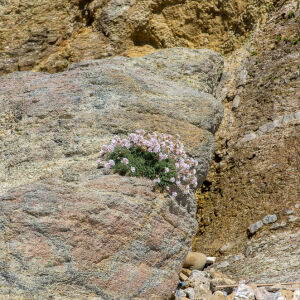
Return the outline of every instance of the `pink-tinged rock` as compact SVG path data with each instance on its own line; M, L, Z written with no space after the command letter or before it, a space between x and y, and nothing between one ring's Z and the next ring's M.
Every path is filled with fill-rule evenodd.
M214 96L223 68L223 57L210 50L196 50L176 48L163 50L142 58L113 57L101 60L85 61L73 65L65 72L55 74L24 72L17 72L0 77L0 174L0 213L0 295L20 296L43 300L51 297L59 299L134 299L169 298L176 286L183 261L189 249L196 227L196 204L193 195L186 197L179 190L176 199L153 191L153 183L146 180L109 175L105 176L102 169L97 169L98 153L102 145L108 143L115 134L122 136L140 129L171 134L179 134L188 154L198 161L197 176L199 186L205 180L215 148L214 135L223 116L223 106Z
M267 290L267 289L263 287L260 287L254 290L255 299L258 300L264 300L266 296L268 296L270 294Z
M176 198L153 192L153 184L150 180L124 177L117 175L99 175L99 178L71 186L57 180L38 182L18 187L8 192L0 198L0 283L0 295L9 294L46 300L48 296L82 299L90 297L102 297L102 299L132 299L136 298L149 299L152 295L166 300L175 288L184 258L187 253L196 228L194 199L190 198ZM185 207L178 203L185 200Z

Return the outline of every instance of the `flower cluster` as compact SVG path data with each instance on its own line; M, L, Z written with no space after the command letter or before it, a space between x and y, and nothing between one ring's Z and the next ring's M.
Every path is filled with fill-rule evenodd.
M109 145L103 145L100 151L100 157L98 161L99 165L108 169L112 169L123 175L138 176L146 177L151 179L158 185L163 188L174 196L176 196L177 192L172 192L174 186L180 187L186 195L190 193L190 188L196 188L197 184L196 169L198 162L192 158L188 158L185 152L179 135L175 136L153 132L148 134L143 130L139 130L134 133L130 133L126 138L122 139L116 135Z

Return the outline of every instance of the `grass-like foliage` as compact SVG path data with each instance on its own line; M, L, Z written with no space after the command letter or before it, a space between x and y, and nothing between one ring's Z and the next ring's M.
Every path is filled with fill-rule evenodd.
M165 188L174 184L169 180L176 177L176 173L175 162L170 158L159 160L158 154L153 152L149 152L141 147L139 146L134 146L128 149L125 147L116 147L113 152L109 154L108 158L116 163L111 168L121 175L126 175L140 177L144 177L148 178L152 180L156 180L159 187ZM129 161L126 164L126 158ZM160 179L158 183L158 178Z
M176 192L172 192L174 186L178 186L182 188L187 195L190 191L190 186L197 187L196 169L198 162L192 158L188 158L185 152L179 136L174 137L170 135L153 133L146 135L145 130L140 130L135 133L128 134L127 138L121 139L118 136L114 137L109 145L103 145L101 149L98 164L108 170L112 170L122 175L142 177L148 178L152 180L161 188L176 196Z

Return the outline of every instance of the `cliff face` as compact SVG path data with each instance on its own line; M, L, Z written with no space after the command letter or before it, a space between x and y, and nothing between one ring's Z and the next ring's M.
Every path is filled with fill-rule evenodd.
M194 243L195 249L225 257L220 269L225 270L237 278L245 276L254 281L289 281L299 279L299 262L297 249L300 241L299 228L300 222L299 197L300 193L299 182L299 135L300 113L299 109L300 89L300 29L299 25L300 11L298 1L280 1L270 15L265 27L254 35L247 45L226 59L223 79L218 94L225 106L225 116L217 135L217 149L212 167L205 183L198 195L198 213L199 231ZM277 226L265 225L251 237L246 230L250 225L270 214L277 214Z
M229 53L241 45L245 40L251 31L265 21L266 13L270 9L272 1L266 0L247 1L243 0L229 0L225 1L215 0L206 1L184 0L83 0L70 1L64 0L42 0L36 1L27 0L23 1L1 1L0 14L0 74L16 71L31 70L53 72L66 70L71 63L81 61L85 59L95 59L120 54L128 56L140 56L154 51L160 48L182 47L195 48L209 48L222 53Z
M133 295L168 294L175 285L175 277L195 231L196 208L191 199L183 201L168 200L166 207L162 199L152 194L150 182L129 182L113 177L103 186L97 180L106 176L98 173L95 164L98 148L115 134L123 134L141 128L181 134L189 153L199 159L198 177L204 184L197 192L199 228L192 249L219 256L216 268L237 278L245 277L257 281L293 280L299 278L299 222L300 218L299 187L299 36L299 2L294 0L260 1L132 0L82 1L1 1L0 10L0 74L29 70L50 72L67 71L57 74L22 72L1 76L0 115L1 167L0 172L2 201L1 218L4 240L0 240L6 262L0 266L11 273L1 275L8 289L14 281L20 287L29 285L24 278L11 276L26 266L35 266L27 272L41 278L26 291L29 296L60 274L57 284L62 284L59 293L69 296L73 287L64 292L64 277L69 284L75 278L75 288L81 289L83 296L98 294L96 277L100 276L115 287L114 291L104 291L103 298L118 292L117 272L130 279L129 292ZM86 226L84 234L91 235L91 245L96 244L95 229L104 215L114 215L115 219L108 219L108 227L117 220L115 230L122 223L127 231L121 233L124 252L112 247L109 257L117 262L111 270L93 274L89 266L69 263L83 259L83 242L74 238L79 227ZM133 255L144 255L137 244L134 253L125 237L142 224L127 221L138 209L140 218L147 218L140 200L156 203L151 209L156 209L145 229L138 231L140 240L151 248L155 261L145 265ZM44 283L37 267L41 262L28 254L38 241L53 245L47 253L37 248L36 256L41 258L48 279ZM161 48L176 46L195 48L209 47L225 54L225 69L219 86L222 64L221 56L211 51L176 49L155 52ZM249 226L271 214L276 214L276 224L266 224L254 234L248 231ZM108 259L97 244L96 251L90 263L103 267ZM65 201L62 210L47 211L48 202L41 196L46 192L54 202ZM87 207L79 206L70 214L65 213L73 199L82 199ZM172 233L169 244L153 235L151 228L163 234ZM29 242L21 247L20 221L24 220L24 228ZM71 232L66 234L56 218L72 223ZM130 262L119 259L124 253L140 266L129 265L133 273L126 273ZM42 219L35 219L39 214L55 225L50 231L46 230ZM106 196L117 193L116 183L125 188L110 203ZM141 290L134 289L134 284L141 274L145 274ZM222 118L221 101L225 109L224 118L216 134L217 146L215 155L214 135ZM7 240L12 237L12 265L4 265L10 259ZM115 202L127 197L127 207L114 208ZM45 213L35 208L37 199L46 203ZM60 233L58 240L68 238L68 244L61 245L54 239ZM75 248L75 253L59 251L71 246ZM108 58L118 53L128 57ZM170 274L164 273L161 268L173 269ZM15 227L9 227L10 220L15 220ZM213 156L213 162L207 177L208 167ZM161 277L159 284L150 278ZM153 53L143 58L136 58L148 53ZM85 278L84 285L77 284ZM96 207L102 200L103 206Z

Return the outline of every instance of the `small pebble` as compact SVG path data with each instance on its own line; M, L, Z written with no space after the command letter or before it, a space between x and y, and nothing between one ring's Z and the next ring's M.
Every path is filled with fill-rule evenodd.
M234 110L238 108L240 101L240 96L238 95L236 95L233 101L232 106L232 110Z
M255 300L253 299L255 298L253 289L249 286L245 284L240 284L237 289L235 293L235 298L251 299Z
M217 299L221 300L225 300L227 295L226 293L226 297L224 293L220 291L216 291L213 295L217 297Z
M278 291L283 287L279 284L274 284L276 285L266 287L266 290L269 292L273 292L273 293Z
M270 228L272 230L277 230L277 229L285 227L287 224L287 223L283 221L284 222L278 223L273 224Z
M207 257L206 265L207 264L211 264L215 263L216 259L216 257Z
M260 287L256 289L255 288L254 292L256 300L264 300L269 293L265 287Z
M193 288L192 287L188 287L190 288L185 289L185 292L188 298L192 300L196 299L195 298L195 292Z
M263 218L263 222L264 224L268 224L273 223L277 221L277 217L276 214L272 214L274 215L268 215Z
M192 273L192 271L186 268L183 268L181 273L182 273L188 277L190 277Z
M187 296L185 292L182 290L176 290L175 295L175 300L180 300L185 299L183 298Z
M188 278L186 275L181 272L179 275L180 280L182 281L186 281Z
M257 231L263 227L263 223L261 220L251 225L248 229L251 234L253 234L257 232Z

